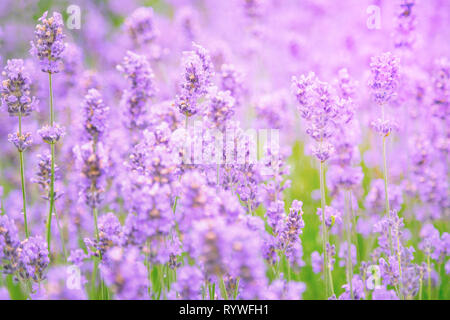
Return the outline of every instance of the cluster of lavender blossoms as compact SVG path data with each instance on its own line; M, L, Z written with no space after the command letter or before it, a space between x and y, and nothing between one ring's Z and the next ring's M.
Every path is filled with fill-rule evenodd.
M382 11L382 28L370 29L364 6L354 6L354 0L330 1L177 1L81 1L81 28L73 28L77 17L54 12L3 0L0 15L0 299L61 300L294 300L305 299L338 300L449 300L450 254L450 195L449 191L450 115L450 48L448 37L450 4L440 1L375 1ZM45 4L59 6L57 0Z

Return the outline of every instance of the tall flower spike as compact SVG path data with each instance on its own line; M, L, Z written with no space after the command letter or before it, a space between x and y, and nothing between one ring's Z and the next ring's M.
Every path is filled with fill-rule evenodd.
M11 116L16 116L20 114L23 116L28 116L34 108L37 102L35 97L31 95L31 91L30 87L31 83L31 79L28 73L26 72L23 60L19 59L8 60L2 75L5 79L2 82L0 88L2 107L6 109Z
M379 105L383 105L390 101L396 94L396 90L398 85L399 75L399 59L389 52L387 52L371 58L370 69L371 67L371 77L369 81L369 88L371 89L374 102Z
M183 80L181 84L181 89L179 95L177 95L175 103L181 113L187 116L192 116L198 112L197 99L206 94L211 83L211 79L214 74L214 67L210 57L208 51L199 45L194 43L193 46L194 50L192 51L184 52L183 61L184 70L182 76Z
M63 28L64 25L61 13L54 12L52 17L48 17L48 12L46 11L39 20L42 23L36 25L35 34L35 41L30 43L32 47L30 53L34 56L39 59L41 70L48 73L56 73L60 71L60 67L61 55L65 48L64 40Z
M106 119L109 113L109 107L106 106L100 93L95 89L89 89L84 101L83 105L84 123L83 123L86 136L88 140L99 141L101 137L105 131L106 127Z
M124 91L121 103L126 110L125 114L127 121L127 125L131 128L136 128L141 127L145 120L144 117L147 113L146 105L149 99L154 96L156 90L154 82L154 75L149 63L145 56L128 51L121 64L116 67L121 72L122 72L129 82L129 88Z
M25 71L23 60L18 59L8 60L2 75L6 77L2 82L0 89L1 97L1 105L6 107L11 116L18 116L18 132L8 136L8 140L14 144L19 152L20 170L22 194L24 221L25 234L28 239L27 211L26 208L26 193L24 171L24 159L23 152L32 144L31 133L22 133L22 117L30 114L36 104L36 100L34 97L30 97L30 88L31 80L29 75Z
M142 45L151 42L158 36L159 32L155 25L155 21L153 8L149 7L140 7L133 12L125 21L125 25L131 37L138 45Z

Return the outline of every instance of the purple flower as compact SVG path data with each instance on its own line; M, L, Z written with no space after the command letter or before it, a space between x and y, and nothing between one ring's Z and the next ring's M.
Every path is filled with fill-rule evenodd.
M147 112L147 103L151 97L153 97L156 91L154 80L154 75L149 63L145 56L137 54L128 50L121 64L117 66L117 70L124 73L125 78L127 78L130 86L123 92L121 104L125 110L125 115L127 120L127 124L130 128L141 127L144 122L144 117Z
M331 228L335 223L338 224L342 224L342 212L332 207L326 205L325 210L325 225L329 228ZM320 221L322 221L322 209L318 208L316 213L319 217Z
M395 96L399 78L399 59L389 52L387 52L371 58L370 69L371 67L371 77L369 81L369 88L371 89L374 102L380 105L386 104L391 98Z
M226 122L234 115L235 109L235 99L231 96L229 91L219 91L216 87L212 87L209 91L207 98L208 98L207 107L204 114L207 118L215 127L223 130L226 126Z
M33 141L31 134L32 133L26 132L28 133L21 134L18 132L14 134L8 134L8 141L14 144L19 152L22 152L32 145Z
M400 8L397 9L398 11L396 19L395 31L393 35L394 37L394 47L399 48L411 49L414 44L416 38L414 32L416 25L416 17L413 13L413 9L415 4L415 0L400 0Z
M275 300L301 300L303 292L306 290L306 285L301 282L288 281L281 279L277 279L271 283L268 289L267 295L264 299Z
M341 260L339 262L339 266L342 267L346 265L348 257L348 246L347 242L343 242L340 246L340 248L338 256ZM351 244L351 256L352 264L353 266L357 264L357 255L356 246L353 244Z
M39 282L45 279L45 273L48 266L50 262L48 249L47 244L40 236L35 237L31 237L22 241L17 249L17 265L15 268L20 279L31 279L35 281L35 282Z
M295 200L292 203L287 220L284 225L279 235L280 246L280 250L284 251L287 257L294 262L292 258L296 257L296 251L299 249L296 245L301 242L299 237L304 227L303 214L302 208L303 204L301 201Z
M87 281L83 277L80 273L78 275L79 269L73 266L57 266L49 269L47 276L47 281L44 283L39 285L36 293L32 294L32 300L86 300L87 296L83 289L83 288Z
M0 287L0 300L10 300L10 296L9 292L7 288L2 287L1 289Z
M322 272L323 268L323 255L316 251L313 251L311 255L311 261L312 269L315 274L318 274Z
M375 289L372 294L372 299L375 300L399 300L399 299L394 290L389 290L383 287L381 288L375 288Z
M85 132L88 137L88 140L98 141L104 133L106 129L106 120L109 114L109 107L106 106L100 93L95 89L90 89L85 97L83 105L84 123L83 123Z
M98 229L99 239L92 240L90 239L85 239L85 242L91 255L98 256L103 256L107 250L113 246L117 246L123 244L123 234L122 227L117 217L111 212L107 213L107 214L100 217L98 223Z
M353 296L355 300L360 300L365 298L364 287L365 285L359 275L354 275L352 281L352 286ZM339 300L349 300L351 299L350 284L346 284L341 287L345 289L345 291L339 298Z
M354 97L357 85L357 82L351 78L346 68L343 68L338 71L338 79L337 83L339 90L340 96L345 99L352 98Z
M85 204L92 208L98 208L103 200L103 194L105 191L106 185L105 187L106 174L108 167L108 156L101 142L97 145L92 141L80 146L76 146L74 149L74 153L76 157L76 164L80 173L81 173L79 182L81 199L83 199Z
M2 75L5 79L2 81L0 89L1 99L1 104L8 112L12 116L28 116L35 107L37 103L36 98L31 95L31 79L28 73L26 72L23 60L19 59L11 59L13 60L8 60L3 72Z
M80 268L83 264L84 260L88 258L88 255L81 249L74 249L76 250L72 250L68 258L68 261L76 266Z
M132 39L139 45L141 45L152 42L159 34L159 30L156 28L153 8L149 7L140 7L135 10L125 21L125 25Z
M334 153L335 149L333 145L331 143L325 142L311 148L312 153L319 161L324 162L330 158Z
M117 246L112 246L105 254L104 259L100 265L101 274L107 286L111 289L114 294L116 299L123 300L133 300L148 299L148 280L147 269L143 262L143 257L138 249L134 247L125 248Z
M47 200L51 198L50 190L51 174L52 176L51 169L51 155L48 153L42 154L37 155L38 159L38 170L35 174L35 177L31 181L38 184L43 192L43 198ZM55 184L54 193L54 199L58 199L62 194L62 192L58 191L59 187ZM54 170L55 174L55 182L60 178L60 174L59 167L55 164Z
M30 53L40 61L41 71L51 73L56 73L60 71L60 67L59 64L61 60L61 55L65 48L63 40L65 36L63 33L63 29L64 23L61 14L57 12L54 12L52 17L47 18L48 11L46 11L39 20L41 23L36 25L35 34L35 41L30 43L32 47Z
M0 265L2 268L4 273L9 274L15 272L16 251L20 243L19 241L18 232L17 228L12 219L8 218L9 217L5 215L0 217Z
M276 235L281 231L282 225L286 216L284 209L284 202L280 200L274 202L272 202L269 207L268 207L266 212L267 220L268 225L272 228L272 232Z
M393 120L386 119L382 119L378 118L377 120L371 122L370 125L373 130L381 136L386 137L390 135L393 132L398 130L398 124Z
M204 283L203 275L200 270L196 267L187 265L182 267L178 269L177 274L177 280L172 284L171 289L168 295L169 299L194 300L201 300L202 296L202 287Z
M234 65L226 64L221 65L221 71L220 75L221 81L221 89L225 91L229 91L232 97L239 101L239 97L243 90L243 84L242 73L235 69Z
M182 80L180 93L176 98L175 104L181 113L191 117L198 112L197 98L206 94L211 83L211 79L214 74L213 66L208 51L202 47L194 43L193 46L194 50L192 51L184 52L183 61L184 71Z
M41 137L46 143L53 144L59 141L61 137L65 136L65 128L60 126L60 125L55 123L53 126L46 125L41 128L38 132L38 133Z

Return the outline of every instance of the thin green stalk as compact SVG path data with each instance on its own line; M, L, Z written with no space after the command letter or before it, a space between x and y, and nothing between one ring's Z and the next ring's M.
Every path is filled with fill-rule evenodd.
M428 293L428 300L432 300L431 280L431 267L430 254L428 254L427 257L427 263L428 281L428 289L427 287Z
M383 136L382 142L383 156L383 168L384 166L383 174L384 178L385 194L385 199L386 213L389 218L391 217L390 214L390 205L389 201L388 184L387 160L386 151L386 137L388 136ZM389 227L388 236L389 236L389 240L390 252L392 256L393 254L392 237L391 232L391 228ZM385 117L384 105L381 106L382 116L383 121Z
M101 240L100 239L99 235L98 220L98 210L95 206L93 209L93 213L95 229L96 237L97 241Z
M63 234L63 230L61 227L60 220L58 216L55 208L54 212L57 224L59 235L60 233L60 240L61 242L64 259L65 262L67 262L67 254L65 246L64 238Z
M353 270L351 252L351 228L350 224L351 218L350 220L349 200L351 203L351 196L350 191L346 191L345 198L345 211L346 209L345 216L345 222L347 229L347 278L349 285L351 297L351 300L354 300L353 287L352 288ZM350 200L349 198L350 195Z
M239 286L240 278L237 278L234 292L234 299L236 299L239 291Z
M23 205L24 222L24 226L26 238L30 237L29 236L27 220L26 203L26 192L24 174L24 162L23 151L19 151L20 166L21 184L22 191ZM19 117L18 115L19 123L19 136L21 139L22 133L22 115L20 109L19 112Z
M329 282L328 261L328 256L326 251L327 235L327 228L325 224L325 202L326 204L325 196L324 173L323 163L321 160L320 165L320 188L321 198L322 220L322 235L323 255L324 259L323 264L323 269L325 285L325 294L329 297ZM332 283L331 286L332 288Z
M352 191L350 191L350 212L352 228L351 230L352 234L352 236L354 239L355 245L357 250L356 251L357 257L357 261L360 261L360 254L358 237L356 229L356 220L355 215L353 209L353 205L352 198L353 200Z
M419 300L422 300L423 284L423 280L422 277L420 277L419 282Z
M92 289L94 293L95 291L96 283L98 264L102 257L101 253L99 251L99 255L98 259L96 256L94 259L94 268L92 276ZM100 241L98 225L98 210L97 208L93 208L93 215L94 219L95 231L97 241ZM103 297L103 287L101 287L101 294Z
M93 299L98 299L96 292L96 277L98 269L98 263L99 259L96 257L94 257L94 264L93 271L91 277L91 291Z
M47 240L49 255L51 255L51 227L52 217L54 205L54 192L55 170L55 147L54 143L51 143L51 166L50 189L50 205L47 222ZM50 125L53 126L54 122L53 98L52 79L52 75L53 74L49 73L49 85L50 107Z
M383 152L384 179L385 191L385 200L387 215L389 219L391 218L390 211L389 197L388 188L388 176L387 167L386 144L386 140L387 136L383 136L382 144ZM401 296L402 277L401 262L400 244L400 240L397 236L397 257L400 277L399 284L400 289L398 290ZM392 231L390 225L388 232L389 240L390 254L392 255L394 254L392 240ZM385 117L384 112L384 106L382 106L382 120Z
M251 207L250 201L248 199L247 203L247 207L250 214L251 215L253 216L253 213Z
M222 297L226 300L230 299L228 298L228 294L226 288L223 278L224 277L220 277L220 281L219 284L220 290L222 294Z

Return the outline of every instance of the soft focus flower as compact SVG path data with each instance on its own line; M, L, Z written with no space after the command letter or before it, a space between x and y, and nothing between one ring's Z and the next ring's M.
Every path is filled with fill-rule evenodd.
M55 11L50 18L47 11L38 19L41 23L36 25L35 34L35 41L30 43L32 47L30 53L38 59L40 63L41 69L43 72L56 73L60 71L60 67L61 55L65 48L63 40L65 37L63 30L64 23L61 14Z
M31 79L28 73L26 72L23 60L19 59L11 59L13 60L8 60L3 72L2 75L5 79L2 81L0 89L1 97L1 106L6 109L11 116L15 116L19 115L25 116L29 115L37 103L36 98L31 95Z

